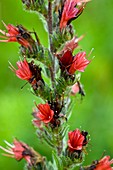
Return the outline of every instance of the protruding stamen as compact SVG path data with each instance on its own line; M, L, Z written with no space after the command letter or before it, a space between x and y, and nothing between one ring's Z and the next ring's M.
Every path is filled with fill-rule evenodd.
M12 145L8 142L5 140L4 141L8 146L12 148L14 146Z
M9 150L1 146L0 145L0 149L1 149L6 152L10 154L14 154L13 151L9 151Z
M9 68L14 72L16 72L16 70L12 64L8 61L9 65Z

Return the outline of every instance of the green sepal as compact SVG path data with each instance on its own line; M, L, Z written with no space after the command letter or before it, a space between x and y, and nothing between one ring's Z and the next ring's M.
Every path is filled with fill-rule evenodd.
M46 84L45 85L43 84L40 86L35 90L34 91L34 92L37 97L41 97L44 101L48 101L46 100L50 101L51 99L51 95L50 97L51 91L50 87Z
M21 47L20 49L20 53L24 58L26 55L27 58L36 59L38 61L39 61L45 65L45 66L50 67L51 66L52 56L49 50L41 45L36 44L35 49L34 47L33 52L30 52L29 49L24 48L26 47Z
M56 31L54 33L53 31L52 42L54 50L54 51L58 51L58 50L62 45L62 43L63 45L66 41L71 40L71 38L70 34L66 32L63 34L59 31L54 30Z

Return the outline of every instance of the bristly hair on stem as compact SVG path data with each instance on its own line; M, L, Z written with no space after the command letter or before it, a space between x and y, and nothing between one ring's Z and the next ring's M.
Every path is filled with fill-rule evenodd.
M55 76L55 58L53 52L53 46L51 37L52 35L53 30L52 27L53 23L52 18L53 17L52 4L51 0L48 0L48 27L49 35L50 49L52 56L52 66L50 68L51 79L52 83L52 87L54 88Z

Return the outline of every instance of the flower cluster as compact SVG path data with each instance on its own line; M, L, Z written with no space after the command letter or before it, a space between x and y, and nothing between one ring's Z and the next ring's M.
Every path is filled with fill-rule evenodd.
M44 157L26 144L16 139L15 138L12 145L7 142L4 142L8 145L8 149L1 146L0 145L0 149L6 152L5 156L8 156L14 158L18 161L25 159L27 163L27 169L29 170L33 169L36 170L41 169L39 170L72 169L79 165L81 168L81 170L112 170L111 166L113 163L109 156L105 156L105 157L98 161L93 162L91 165L84 167L81 166L82 165L85 157L86 151L89 141L88 136L88 132L79 130L78 128L72 131L69 131L68 121L71 114L71 110L74 97L69 97L72 95L81 94L81 97L85 95L80 79L80 72L84 72L86 68L92 60L89 60L85 51L80 51L79 46L79 42L83 39L84 35L77 37L77 35L74 35L74 30L71 24L71 21L77 18L83 11L85 6L90 0L63 0L59 1L47 0L22 0L23 3L27 10L36 11L43 15L43 19L47 22L46 27L48 33L49 41L49 48L44 47L40 42L41 42L36 32L29 31L21 25L15 26L11 24L6 25L3 21L3 24L8 32L6 32L0 29L1 37L0 42L17 42L21 45L19 49L20 50L21 60L17 62L17 70L10 62L10 68L15 74L18 78L22 80L26 80L30 85L31 91L35 96L41 99L41 103L38 104L39 100L34 103L38 103L32 113L33 119L32 121L36 128L36 133L38 137L41 141L45 141L54 151L52 157L54 162L50 162ZM31 36L32 33L34 33L36 41ZM75 49L78 48L78 52L75 54ZM68 133L68 140L66 140L66 136Z

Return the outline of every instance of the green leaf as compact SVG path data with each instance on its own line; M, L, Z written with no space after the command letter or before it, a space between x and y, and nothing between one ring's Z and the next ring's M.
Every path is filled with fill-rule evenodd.
M62 129L61 133L62 139L65 137L69 129L69 125L65 124L65 125Z
M54 152L56 151L53 151L52 154L53 159L54 163L54 170L63 170L63 168L62 161L61 161L59 156Z

